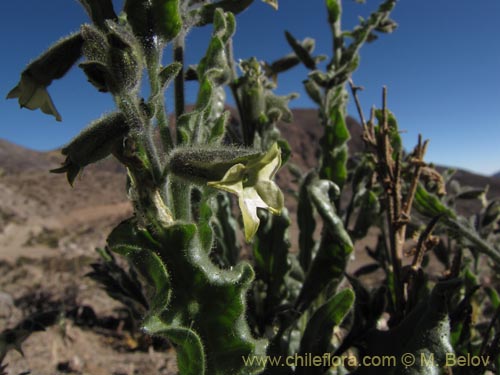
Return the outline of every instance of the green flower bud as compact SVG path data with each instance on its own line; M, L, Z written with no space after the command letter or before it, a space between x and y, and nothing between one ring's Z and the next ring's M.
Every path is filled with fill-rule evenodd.
M94 26L89 24L85 24L81 26L81 34L84 40L83 50L83 54L88 61L94 61L98 62L102 64L106 64L108 59L109 44L105 33Z
M46 89L51 84L54 79L58 79L64 76L80 57L82 53L83 39L80 33L75 33L57 42L35 60L28 65L21 75L21 79L17 86L8 93L7 99L18 98L20 106L32 110L40 108L44 113L54 115L57 121L62 121L61 117L54 105Z
M88 60L79 64L79 67L83 70L87 77L89 82L101 92L108 92L111 85L112 88L112 76L107 66L110 47L105 34L94 26L85 24L81 28L81 33L84 39L83 54Z
M75 179L82 169L86 166L102 159L110 155L114 147L123 141L129 130L125 117L122 113L117 112L105 116L91 124L66 146L62 150L62 154L66 156L66 159L60 168L51 170L52 173L66 173L68 181L72 186Z
M127 19L135 35L139 37L143 43L147 46L155 42L155 36L158 36L162 41L166 42L176 37L181 30L182 26L182 20L179 7L179 0L126 0L124 7L124 11L127 15Z
M133 35L125 28L115 23L108 21L108 25L111 30L108 36L108 42L110 46L109 51L109 61L108 65L113 79L108 84L110 91L117 93L124 92L136 91L140 82L143 67L142 66L141 48Z
M179 0L152 0L152 9L154 18L155 30L156 34L166 42L171 40L177 36L181 30L182 26L182 20L179 8Z
M222 178L229 168L239 163L247 163L251 160L257 159L261 154L261 152L250 149L228 147L220 148L204 148L198 145L196 148L184 147L176 148L170 157L168 163L168 170L175 175L184 179L201 185L205 185L210 181L218 180Z

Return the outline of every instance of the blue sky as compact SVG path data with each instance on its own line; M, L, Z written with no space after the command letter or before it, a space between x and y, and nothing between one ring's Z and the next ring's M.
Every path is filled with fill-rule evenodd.
M500 171L500 32L497 25L500 17L500 2L496 0L422 0L416 1L400 0L392 16L400 26L392 35L382 35L379 40L362 48L360 67L353 77L356 83L366 88L360 95L366 115L372 105L380 105L381 87L387 84L389 91L389 107L395 114L404 133L405 146L410 149L416 141L418 133L431 140L426 160L443 165L459 167L485 174ZM1 121L0 137L34 149L49 150L65 144L87 124L104 112L113 110L113 103L109 95L99 93L87 83L83 73L75 67L64 79L52 82L49 91L63 119L62 124L38 111L20 110L15 100L0 100ZM18 82L20 73L27 63L60 37L78 29L81 23L88 21L86 14L76 0L25 1L0 1L0 43L4 49L0 83L0 93L5 96ZM331 56L331 39L324 9L324 1L281 0L279 12L256 0L250 9L237 17L238 29L235 38L235 56L240 59L255 56L262 60L271 61L291 51L284 37L284 30L289 30L298 40L309 36L317 40L316 52ZM303 67L280 76L278 94L297 92L302 96L291 102L291 107L314 107L303 91L301 83L308 73ZM211 29L206 27L188 34L187 61L193 63L203 54ZM378 5L379 1L369 0L363 6L351 0L344 0L345 28L351 28L359 16L366 16ZM348 111L357 118L352 100ZM116 10L121 9L122 1L115 1ZM192 89L190 99L194 98Z

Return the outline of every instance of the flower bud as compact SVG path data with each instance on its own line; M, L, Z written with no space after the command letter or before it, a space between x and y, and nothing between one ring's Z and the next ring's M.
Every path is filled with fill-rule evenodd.
M156 34L166 42L171 40L177 36L181 30L182 26L182 20L179 7L179 0L152 0L152 9L154 18L155 30Z
M198 146L195 148L178 148L174 150L168 162L168 170L172 173L177 176L198 184L205 185L207 182L221 179L229 168L239 163L246 163L259 157L261 153L255 150L249 149L225 147L216 149L208 148L203 148Z
M141 50L134 36L127 30L123 27L115 23L108 21L108 25L111 30L108 36L108 42L110 46L109 51L109 70L113 77L112 83L109 83L111 92L128 92L137 90L140 80L142 72L142 61Z
M129 126L126 122L125 117L122 113L117 112L105 116L100 119L93 122L62 150L62 154L67 158L60 168L51 170L52 173L66 173L68 182L72 185L77 176L84 167L108 156L116 145L123 140L129 130Z

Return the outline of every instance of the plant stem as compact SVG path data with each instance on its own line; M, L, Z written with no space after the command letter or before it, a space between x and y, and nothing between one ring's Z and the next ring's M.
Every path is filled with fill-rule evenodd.
M390 130L388 122L387 95L387 87L383 86L382 110L383 118L380 133L377 141L379 176L386 192L387 212L387 221L389 232L391 260L394 277L395 303L396 311L400 314L404 314L404 292L401 275L402 263L402 253L406 230L406 225L400 225L400 220L401 196L400 191L401 187L400 174L400 160L398 156L396 163L394 163L390 141Z
M191 189L188 183L186 183L177 178L170 176L169 185L169 208L170 206L175 220L191 221Z
M147 54L147 64L150 87L151 90L150 103L155 110L155 115L160 133L164 150L167 154L172 149L173 143L168 123L168 117L167 117L164 99L162 93L162 89L160 86L159 75L161 55L161 51L156 48Z
M359 99L357 94L358 90L362 90L363 88L359 86L355 86L353 82L352 78L349 78L349 83L351 90L352 95L355 101L356 106L360 119L363 129L367 128L367 125Z
M184 59L185 39L185 35L184 31L181 31L175 40L173 53L174 55L174 61L180 63L182 67L175 79L174 87L175 93L175 112L177 120L185 111L185 98L184 75ZM177 135L177 139L179 142L179 135Z
M342 33L341 21L342 9L342 0L337 0L339 11L338 19L331 27L332 32L333 36L333 47L334 55L330 64L332 66L337 70L340 66L342 59L342 55L344 44Z

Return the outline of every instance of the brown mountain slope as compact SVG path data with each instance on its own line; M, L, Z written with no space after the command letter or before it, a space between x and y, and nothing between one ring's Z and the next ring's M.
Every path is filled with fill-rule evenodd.
M48 169L50 168L50 160L45 153L31 150L14 144L0 138L0 168L7 173L11 173Z

